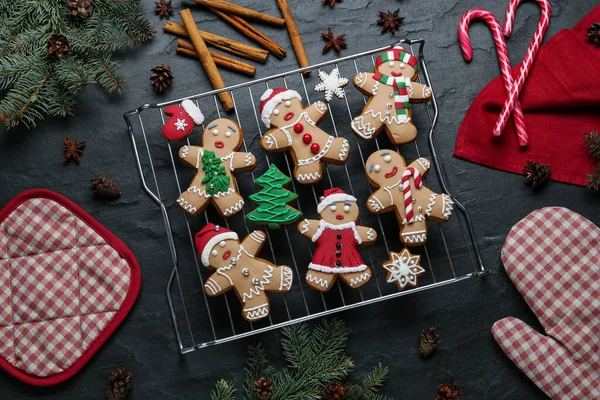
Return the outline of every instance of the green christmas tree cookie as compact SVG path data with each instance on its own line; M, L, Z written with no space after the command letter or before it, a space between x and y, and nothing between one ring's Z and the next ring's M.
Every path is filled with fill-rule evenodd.
M262 189L258 192L252 194L248 197L259 206L256 209L247 215L248 220L260 224L266 225L270 228L279 228L281 224L288 224L292 223L301 217L302 213L296 209L286 204L299 197L296 194L285 189L284 186L292 180L280 171L273 163L268 171L255 180L256 184Z
M200 182L206 185L206 189L209 194L213 196L228 190L230 179L226 172L225 168L222 164L222 160L216 157L214 152L207 150L206 149L202 157L202 168L205 173L205 177Z

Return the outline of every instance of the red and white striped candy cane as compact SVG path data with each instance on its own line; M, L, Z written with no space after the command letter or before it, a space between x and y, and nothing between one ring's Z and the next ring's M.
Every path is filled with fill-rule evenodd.
M410 180L411 176L414 179L415 187L419 189L422 185L422 177L418 170L412 167L408 167L403 173L401 182L402 184L402 189L404 196L405 217L408 224L414 222L414 214L412 205L413 201L412 193L410 185Z
M542 12L540 21L526 55L522 64L516 84L511 91L505 103L495 127L494 132L495 135L500 135L503 130L519 96L534 62L542 42L550 22L551 14L551 8L550 3L546 0L534 0L540 5ZM511 0L507 10L504 28L504 32L505 36L510 36L514 22L516 10L523 0Z
M496 17L489 11L479 8L475 8L464 14L460 22L458 34L462 52L466 61L471 61L473 57L473 52L469 34L469 26L473 19L482 19L487 23L492 33L497 51L505 89L507 96L509 95L515 83L513 76L505 40L499 23ZM518 137L519 145L526 146L528 142L528 137L522 109L518 97L514 110L514 120Z

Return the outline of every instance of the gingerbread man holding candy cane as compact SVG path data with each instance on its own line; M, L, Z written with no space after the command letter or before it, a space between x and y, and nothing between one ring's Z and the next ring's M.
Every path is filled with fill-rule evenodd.
M418 60L401 47L395 47L379 55L375 62L375 73L361 72L355 76L353 82L356 88L366 95L371 97L363 109L360 115L354 118L351 125L354 132L357 136L367 140L374 139L384 127L392 143L399 145L413 141L417 135L417 127L411 123L412 115L411 103L420 103L429 101L432 96L431 90L428 86L415 82L418 76Z
M266 127L272 129L265 133L260 143L263 150L272 152L290 151L295 165L293 174L298 183L307 184L318 182L322 177L322 163L345 164L349 154L349 144L346 138L335 138L319 128L317 126L327 114L328 110L327 105L320 101L313 103L307 107L303 106L301 97L297 91L283 88L268 89L261 97L260 108L261 118Z
M403 157L397 152L390 150L381 150L372 154L367 160L365 165L367 178L372 185L378 188L369 198L367 202L367 208L373 213L377 214L394 211L401 227L400 238L406 246L414 246L425 245L427 238L427 220L442 223L447 221L451 216L454 203L448 194L437 194L423 186L422 178L428 173L431 163L425 158L419 158L407 166Z

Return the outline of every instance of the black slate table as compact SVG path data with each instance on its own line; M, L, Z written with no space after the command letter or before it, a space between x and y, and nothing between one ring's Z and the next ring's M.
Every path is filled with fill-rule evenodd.
M600 224L598 197L579 187L550 182L539 194L522 184L522 177L482 167L451 157L459 122L478 92L500 72L489 31L482 23L471 28L476 60L467 67L462 58L456 37L457 23L464 12L474 7L488 8L502 20L507 1L441 0L368 1L346 0L331 9L317 0L291 0L291 5L312 63L333 59L334 54L321 55L321 32L332 26L336 34L347 33L348 54L382 46L398 38L425 38L428 64L440 106L438 134L440 149L456 196L469 208L487 267L495 273L483 280L465 282L342 313L351 333L347 351L355 359L357 374L366 372L379 361L391 369L384 392L398 399L431 399L438 384L458 381L468 399L539 399L546 397L508 359L493 340L490 329L495 320L513 315L539 329L539 324L505 274L499 260L500 248L511 226L534 209L550 205L567 207ZM153 103L199 93L210 89L207 78L195 61L175 55L175 37L162 33L160 20L152 13L153 1L143 1L148 16L157 28L156 39L147 45L119 56L126 85L121 93L107 94L93 86L81 91L75 119L45 121L34 130L14 129L0 134L0 205L26 189L40 187L54 190L70 198L122 239L135 252L143 272L143 286L137 303L121 327L82 371L66 383L45 389L26 386L0 371L0 398L102 399L108 370L123 366L134 373L133 398L207 398L216 380L222 378L242 383L246 347L255 337L204 349L182 356L178 351L164 293L170 256L164 241L164 227L155 204L141 189L130 144L122 114L144 103ZM520 7L509 47L513 63L521 61L538 21L539 9L532 1ZM596 0L553 1L554 13L547 37L572 26L597 4ZM114 176L122 186L124 196L113 202L95 201L89 190L89 178L99 172ZM176 11L189 6L207 30L244 41L243 37L205 10L186 2L174 1ZM170 63L176 77L171 90L165 95L154 95L149 83L150 68L161 62ZM271 57L266 64L258 67L257 78L297 68L287 36L266 26L290 52L282 62ZM442 338L442 345L431 359L421 360L416 350L420 329L435 326ZM381 34L375 22L378 11L398 9L407 18L395 36ZM64 135L88 142L81 164L62 165L62 139ZM273 331L259 336L275 361L279 362L279 331ZM278 11L274 1L240 0L239 4L277 15ZM231 73L223 73L227 84L241 83L244 78Z

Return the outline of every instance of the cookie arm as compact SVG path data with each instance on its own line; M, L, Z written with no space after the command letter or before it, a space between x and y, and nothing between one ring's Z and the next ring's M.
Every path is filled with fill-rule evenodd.
M327 114L328 110L327 104L321 101L317 101L308 106L305 110L307 113L309 118L316 123L320 122Z
M217 296L224 293L233 287L232 280L227 276L225 272L221 272L217 271L210 275L210 277L206 280L204 285L205 293L210 296Z
M367 203L367 207L370 212L377 214L385 212L393 205L391 198L387 192L382 189L378 189L368 198Z
M286 150L290 148L292 144L292 139L290 135L286 132L278 128L267 131L261 139L260 144L262 148L266 151L282 151Z
M410 93L410 99L418 102L421 101L428 101L432 98L432 93L431 88L427 86L417 82L411 82L412 90Z
M259 230L255 230L249 234L244 239L241 244L244 250L249 256L254 257L261 249L265 241L266 236L265 233Z
M422 176L426 176L431 166L431 164L429 160L425 158L422 157L412 162L408 167L411 167L416 169Z
M377 233L373 228L369 227L361 226L356 226L358 234L360 237L363 245L369 245L373 243L377 240Z
M185 145L179 149L178 157L184 164L188 166L193 168L197 168L199 160L202 157L201 152L202 148L198 146L191 146Z
M239 171L246 171L254 169L256 165L256 160L255 156L251 153L243 152L235 152L233 156L232 165L233 169Z
M308 238L312 238L317 231L319 225L319 221L315 220L311 220L305 219L304 220L300 222L297 226L298 231L304 236Z
M373 78L374 74L373 73L361 72L354 76L353 81L355 87L365 93L374 94L373 91L376 82Z

